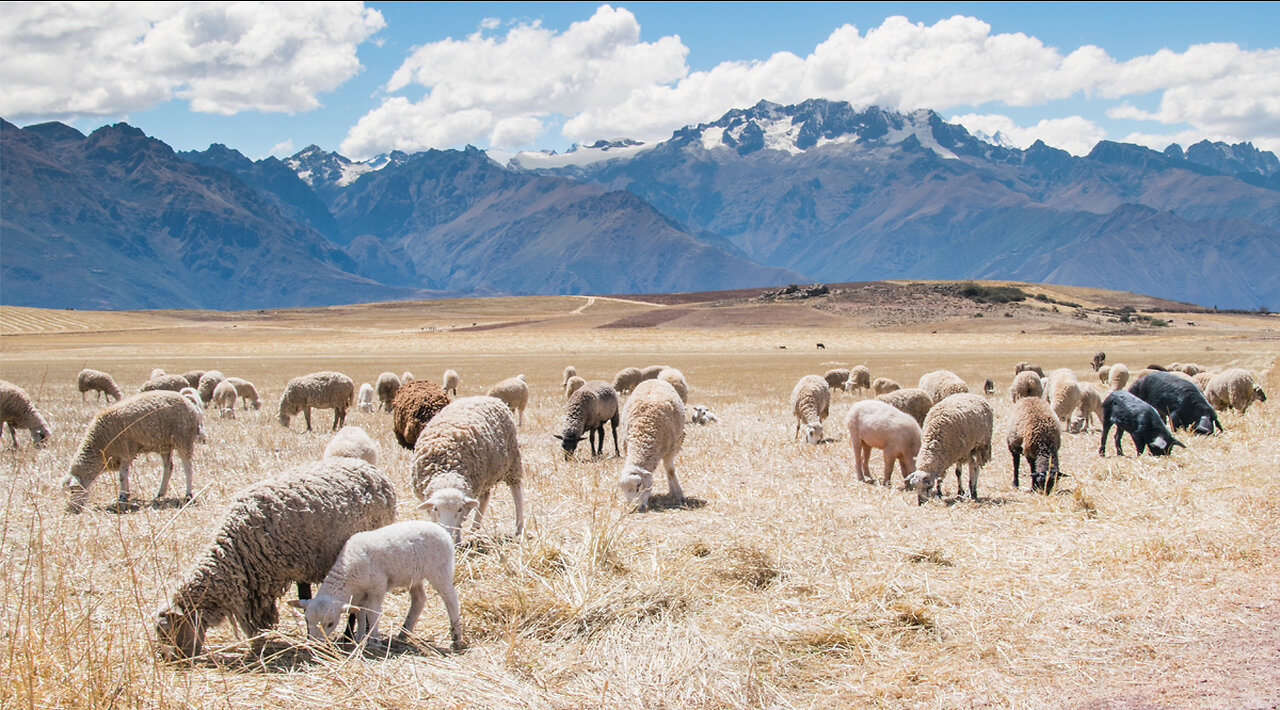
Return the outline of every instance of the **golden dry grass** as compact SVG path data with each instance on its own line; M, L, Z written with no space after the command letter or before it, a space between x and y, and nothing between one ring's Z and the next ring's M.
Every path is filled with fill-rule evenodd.
M1097 457L1098 433L1065 436L1061 467L1071 476L1052 497L1013 490L1003 439L1013 362L1072 367L1089 382L1088 358L1101 347L1113 363L1192 361L1216 367L1274 368L1275 341L1268 322L1105 338L1005 332L932 333L720 324L710 329L589 329L649 307L620 301L562 298L365 307L268 314L65 314L0 309L0 376L27 388L56 432L47 447L0 453L0 605L0 703L7 707L943 707L1106 707L1161 703L1179 707L1251 707L1277 703L1280 634L1280 426L1273 402L1224 417L1225 435L1191 441L1171 458ZM319 413L313 434L280 428L271 414L288 377L333 368L368 382L384 369L437 379L446 367L460 372L464 396L520 371L533 389L520 439L526 463L527 539L511 540L511 496L497 490L483 538L459 557L457 576L470 648L459 654L439 653L448 626L434 596L419 623L419 644L357 652L310 647L299 614L282 606L282 622L257 652L226 625L210 632L208 656L190 664L163 664L153 652L149 616L200 550L236 489L297 462L317 458L327 440L328 412ZM856 483L842 418L853 398L836 394L827 431L838 440L815 448L794 443L787 394L799 376L853 363L910 385L926 370L947 366L972 383L995 379L995 459L982 473L979 502L955 501L953 478L946 499L917 507L913 493ZM229 421L206 416L210 442L197 448L195 503L113 509L117 483L105 475L91 488L92 511L69 515L58 483L97 404L80 402L74 375L84 365L107 370L131 393L156 365L173 372L212 367L257 382L265 408ZM677 466L690 504L677 507L660 494L650 512L627 514L614 495L619 459L562 461L550 435L561 413L560 371L571 363L587 378L608 378L623 365L677 365L691 382L691 402L710 405L723 422L689 429ZM386 414L349 414L381 443L382 465L402 491L401 517L413 517L409 454L394 443ZM148 501L158 482L158 462L150 456L134 467L135 501ZM383 631L404 617L408 595L392 594ZM516 323L524 326L469 331L470 323Z

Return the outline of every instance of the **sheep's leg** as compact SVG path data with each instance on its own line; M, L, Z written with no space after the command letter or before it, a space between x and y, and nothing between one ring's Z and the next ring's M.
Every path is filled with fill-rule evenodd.
M518 427L521 427L523 423L523 414L524 408L520 408L518 411Z
M616 415L611 420L611 424L613 441L615 446L615 455L619 457L621 456L619 451L617 434L618 426L618 419ZM602 445L603 443L603 424L601 427Z
M300 600L310 600L312 597L312 592L310 584L305 582L296 582L297 594L297 598Z
M793 440L799 440L799 432L801 424L801 421L799 417L797 417L796 422L795 432L793 436Z
M381 636L378 630L382 607L386 592L385 588L373 589L368 595L368 603L364 605L362 617L364 627L359 634L358 642L366 638L373 640L380 640Z
M172 456L172 451L161 454L162 464L162 476L156 498L157 500L162 499L167 491L173 467Z
M974 501L978 501L978 479L980 471L980 467L976 458L971 458L969 464L969 492L970 498Z
M515 514L516 537L518 538L522 535L524 526L523 511L523 488L521 483L511 484L510 488L513 498ZM603 432L601 432L601 437L603 441Z
M120 464L119 477L119 488L118 501L125 502L129 499L129 484L128 471L131 460L127 459L123 459Z
M432 586L442 599L449 619L452 642L453 650L462 650L462 625L460 617L460 608L456 590L451 575L447 576L442 575L439 579L431 579Z
M491 491L486 491L478 497L478 503L472 528L472 532L475 533L479 531L481 524L482 518L486 511L489 502Z
M190 457L183 457L182 462L184 470L186 489L185 500L190 501L193 497L193 464Z
M13 448L18 448L18 445L16 435L16 428L13 423L8 423L8 431L11 437ZM0 423L0 438L2 438L5 424Z
M1122 439L1123 429L1117 428L1115 436L1115 447L1117 456L1123 456L1122 445Z
M604 433L602 425L601 427L590 429L588 432L589 445L593 457L598 456L602 453L603 449ZM599 436L599 442L597 445L597 433Z
M894 463L898 459L887 450L882 450L884 462L884 471L882 481L882 485L888 487L891 482ZM868 462L868 477L869 475L869 460ZM905 466L903 469L905 478Z
M423 581L419 580L415 583L410 585L409 592L411 599L411 603L401 630L397 637L404 640L412 631L426 602L426 595Z
M663 464L666 471L668 486L668 491L678 502L683 502L685 498L677 477L674 465L674 455L663 459Z
M1015 489L1019 489L1019 470L1020 466L1021 452L1015 449L1011 451L1013 460L1013 485ZM1033 468L1034 470L1034 463L1029 460Z
M305 407L303 411L304 411L304 416L306 423L306 430L310 432L312 428L311 413L311 407Z
M335 431L345 424L346 408L335 408L334 421L330 431Z

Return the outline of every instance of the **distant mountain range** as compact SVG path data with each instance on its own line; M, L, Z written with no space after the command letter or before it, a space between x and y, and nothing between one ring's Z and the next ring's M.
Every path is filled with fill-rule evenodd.
M765 102L680 131L659 144L606 140L565 153L486 154L476 149L390 154L360 163L312 146L287 159L252 160L222 145L182 154L122 123L85 135L62 124L0 125L0 302L12 305L94 308L259 308L467 294L632 293L711 290L818 280L996 278L1104 287L1227 308L1280 307L1280 172L1280 159L1249 144L1202 143L1160 151L1105 141L1079 159L1040 143L1018 151L998 136L982 139L928 111L855 110L846 103L812 100L789 107Z

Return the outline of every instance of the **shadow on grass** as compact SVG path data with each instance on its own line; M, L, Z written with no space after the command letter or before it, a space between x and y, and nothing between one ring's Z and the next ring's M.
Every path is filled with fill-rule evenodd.
M116 501L109 504L96 507L95 511L116 514L132 514L144 509L163 510L174 510L179 509L191 502L184 497L159 498L149 501L136 500Z
M695 510L705 507L708 503L703 499L687 496L681 500L668 493L661 495L651 495L645 512L659 512L673 510Z
M194 659L169 662L173 667L215 668L223 672L246 674L267 674L299 672L320 663L340 663L357 653L364 659L374 660L405 656L438 657L454 653L450 648L415 638L402 640L391 637L376 641L368 640L358 648L355 644L346 641L335 644L318 644L294 641L276 636L257 644L247 641L209 652Z

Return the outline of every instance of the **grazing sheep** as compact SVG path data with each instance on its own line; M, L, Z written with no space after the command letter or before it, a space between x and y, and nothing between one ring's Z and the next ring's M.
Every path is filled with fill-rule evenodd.
M1192 377L1205 370L1197 364L1191 363L1175 363L1167 368L1168 371L1177 371Z
M989 378L984 380L983 388L983 392L985 395L989 395L993 394L995 389L993 380Z
M396 394L402 385L401 379L393 373L389 372L383 372L378 376L375 386L378 397L383 411L388 412L392 411L392 404Z
M806 375L799 380L792 390L790 401L796 421L796 429L793 438L798 437L803 426L805 441L810 444L820 444L823 438L823 421L829 414L830 390L825 380L817 375Z
M245 410L249 409L250 405L255 410L259 410L261 405L255 384L241 378L233 377L228 377L224 381L230 383L235 389L237 395L240 399Z
M96 391L96 399L101 400L104 393L109 401L119 401L124 397L121 390L109 374L101 371L86 368L80 371L77 378L78 389L82 396L82 401L85 401L85 394L89 391Z
M1206 371L1199 373L1193 377L1193 379L1201 390L1201 391L1206 393L1206 398L1208 398L1208 387L1209 383L1217 373ZM1212 400L1209 401L1213 404Z
M576 368L572 365L564 367L562 386L567 386L571 379L578 376Z
M851 368L848 380L844 383L844 388L846 392L852 394L855 389L860 393L864 390L873 387L871 376L867 367L860 365ZM884 392L878 392L874 394L881 394ZM884 378L878 378L877 381L879 381ZM892 380L885 381L892 383Z
M1230 368L1212 377L1205 390L1207 400L1215 409L1222 411L1231 408L1243 414L1254 400L1265 401L1265 393L1260 397L1255 396L1262 391L1256 384L1253 375L1248 371L1241 368Z
M1101 384L1107 385L1109 381L1109 377L1112 367L1107 365L1104 365L1096 371Z
M1022 371L1015 376L1009 390L1012 402L1016 403L1020 400L1027 397L1043 397L1044 391L1040 376L1031 371Z
M235 409L237 394L235 386L230 382L223 380L217 384L212 393L212 402L217 409L219 413L220 418L235 418Z
M161 375L151 378L141 386L140 392L161 391L166 391L179 392L190 385L185 378L180 375L167 375L162 373ZM202 397L202 406L205 401Z
M641 369L641 381L656 379L663 369L665 369L669 366L663 365L652 365Z
M1098 351L1093 357L1091 361L1092 369L1096 372L1104 365L1106 358L1105 352Z
M1107 382L1109 391L1117 391L1125 388L1130 378L1130 372L1124 363L1117 363L1111 367Z
M1080 399L1076 416L1071 420L1069 432L1073 433L1088 432L1095 415L1101 423L1102 411L1102 396L1092 384L1079 383Z
M430 420L450 403L450 398L444 390L433 382L416 380L402 385L393 402L392 415L392 428L397 441L403 448L413 449L421 430Z
M206 630L229 618L250 638L275 626L279 617L275 601L289 583L322 584L350 535L384 526L395 520L397 497L393 483L375 467L358 459L336 458L306 464L263 480L237 493L207 550L192 564L178 587L157 614L157 631L166 656L189 657L200 655Z
M304 414L307 432L312 429L311 408L334 409L334 420L330 430L336 430L344 424L347 409L353 404L355 392L354 382L347 376L337 372L323 371L293 378L287 383L279 404L278 419L283 426L289 427L291 417L300 412Z
M63 483L74 509L83 509L89 487L105 469L119 469L119 502L129 498L129 469L134 458L139 454L158 453L162 457L163 471L156 499L164 498L173 468L172 456L175 451L182 462L186 483L186 501L193 497L193 458L196 441L203 441L202 411L181 394L167 391L155 391L137 394L100 410L89 425Z
M625 462L618 479L619 490L627 504L643 510L648 504L652 490L654 474L660 461L666 473L668 494L678 502L684 502L684 495L676 474L674 462L683 442L685 418L684 406L673 386L663 380L650 380L640 383L627 401L623 418L624 446L627 450Z
M523 412L527 406L529 397L529 389L523 374L514 377L505 379L489 388L487 396L496 398L507 404L513 414L518 413L519 417L517 425L522 427L523 417Z
M373 385L366 382L361 384L357 396L357 409L362 412L369 413L374 412L376 395Z
M1174 446L1184 446L1165 426L1160 415L1153 406L1125 390L1116 390L1111 392L1103 402L1102 431L1099 452L1100 457L1106 455L1106 441L1111 427L1116 425L1115 443L1116 455L1123 455L1121 443L1123 433L1129 432L1139 456L1146 449L1156 456L1170 454Z
M457 397L457 390L460 380L457 372L451 369L447 369L442 376L442 388L453 396Z
M461 650L463 643L459 603L454 582L455 553L448 532L433 522L414 520L395 523L373 530L356 533L350 536L312 600L292 600L290 604L304 611L309 637L317 641L333 638L339 622L346 613L358 613L359 622L353 640L358 644L367 637L377 640L381 638L377 630L383 602L388 591L408 588L412 602L398 638L403 640L411 633L426 602L424 581L429 582L443 600L449 620L454 650Z
M832 390L844 390L850 377L850 370L842 368L828 370L823 376L824 379Z
M165 371L161 368L153 368L148 378L149 380L158 378L166 375Z
M414 380L414 377L412 373L406 370L401 376L401 384L404 385L404 384Z
M1039 366L1026 361L1021 361L1015 365L1015 375L1022 372L1027 371L1035 372L1037 376L1042 378L1045 377L1043 369Z
M928 412L933 407L933 400L925 391L918 388L906 388L897 390L878 396L877 400L884 402L912 416L916 421L918 425L922 426Z
M1076 410L1080 403L1081 395L1077 376L1068 368L1060 368L1052 373L1049 378L1049 384L1046 392L1052 408L1064 426L1068 426L1071 414Z
M449 530L456 544L461 541L461 527L469 513L474 509L473 533L479 530L493 487L500 482L510 487L515 506L515 531L518 538L523 532L523 508L522 463L515 421L506 404L494 397L465 397L449 404L423 428L414 448L412 488L422 502L418 507L427 510L432 520Z
M214 370L210 370L201 375L197 388L206 409L212 401L212 394L218 383L225 379L224 375L220 371Z
M206 371L200 370L193 370L182 374L183 378L186 379L189 387L194 388L198 390L199 383Z
M198 409L203 410L203 402L200 397L197 389L190 387L185 387L178 393L186 398Z
M1055 413L1045 400L1037 397L1024 397L1015 404L1009 423L1006 439L1008 449L1013 459L1013 485L1016 490L1019 486L1020 459L1025 456L1031 469L1032 490L1051 493L1060 475L1059 462L1059 451L1061 443L1061 433Z
M639 368L631 367L627 367L617 372L611 385L618 394L625 394L631 392L642 379L642 373Z
M658 379L665 381L672 385L681 399L682 403L687 403L688 397L688 384L683 374L680 370L668 367L663 369L659 374Z
M1222 428L1215 411L1195 383L1181 373L1163 372L1153 372L1136 380L1129 385L1128 391L1153 406L1163 419L1167 417L1172 431L1190 427L1196 434L1211 435Z
M983 396L960 392L950 396L935 404L926 418L923 429L923 443L917 459L917 470L908 477L907 484L916 488L918 503L922 504L933 493L941 494L941 482L948 468L955 464L959 497L963 495L963 489L960 485L960 465L967 462L969 467L969 496L976 501L978 494L978 478L981 467L990 461L992 453L991 445L994 417L991 406Z
M372 465L377 466L377 444L362 427L348 425L339 430L325 447L323 454L324 459L340 457L362 459Z
M889 378L883 377L879 377L872 382L870 388L874 396L879 396L902 389L899 383Z
M938 370L922 375L919 381L917 387L928 393L935 404L953 394L968 393L968 388L965 382L956 374L948 370Z
M576 375L569 378L564 385L565 389L565 395L566 399L572 396L574 392L581 388L587 382L581 377Z
M855 474L860 482L870 482L874 480L869 473L869 459L872 447L883 451L884 469L882 485L889 486L895 461L899 464L904 481L915 469L915 458L921 446L922 431L920 426L912 416L883 401L875 400L863 400L853 405L846 417L845 423L850 435L850 441L855 457Z
M694 405L693 412L690 418L691 423L702 425L706 425L721 421L718 417L704 405Z
M571 395L565 405L565 412L560 429L561 433L552 435L561 441L561 445L566 454L572 454L584 435L588 437L592 456L602 454L605 435L604 426L606 422L611 425L616 455L620 455L618 443L619 399L615 390L606 382L598 380L586 383Z
M0 380L0 436L3 435L4 427L7 423L14 448L17 448L16 430L21 427L29 431L33 445L40 445L50 434L49 425L34 405L31 399L25 390L11 382Z

